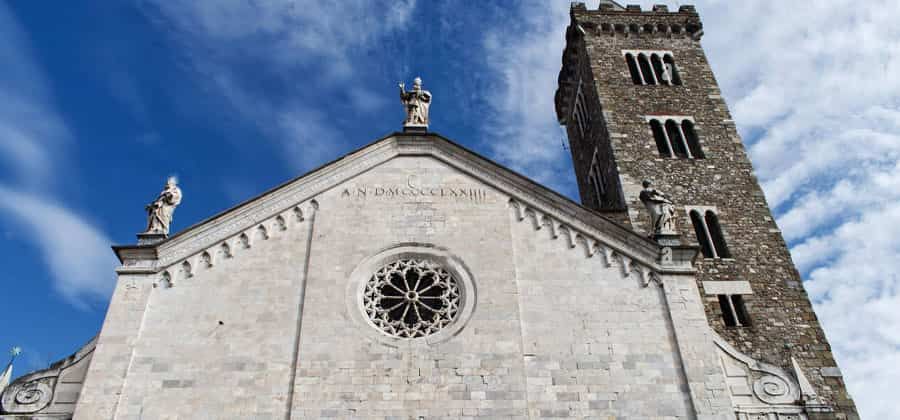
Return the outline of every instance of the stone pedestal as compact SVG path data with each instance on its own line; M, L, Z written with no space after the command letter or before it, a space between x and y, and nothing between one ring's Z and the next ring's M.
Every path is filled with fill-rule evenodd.
M673 246L680 246L682 243L681 239L681 235L677 233L659 233L653 235L652 238L658 243L662 246L670 247Z
M419 125L407 124L409 125L404 125L403 129L403 133L404 132L410 133L408 132L417 133L426 133L429 126L425 125Z
M167 238L168 235L163 233L145 233L147 232L137 234L138 241L138 245L154 245L163 241Z

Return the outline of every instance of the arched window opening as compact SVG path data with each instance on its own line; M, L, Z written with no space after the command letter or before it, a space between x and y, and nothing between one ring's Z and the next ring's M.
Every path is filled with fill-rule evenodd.
M721 258L730 258L731 256L730 252L725 242L717 215L712 211L707 211L705 217L706 226L707 226L712 243L713 243L716 255Z
M695 130L693 122L689 120L684 120L682 123L682 131L684 134L687 145L691 155L694 158L704 158L705 156L700 146L698 137Z
M700 244L702 254L706 258L714 258L715 256L712 245L706 230L704 221L700 214L697 210L692 210L689 214L694 228L698 243Z
M653 74L653 71L650 63L646 55L640 53L637 58L640 70L644 79L645 84L652 85L657 85L656 80Z
M636 60L634 55L630 54L626 54L626 60L631 76L632 80L635 85L642 85L643 83L642 77Z
M672 119L666 121L665 126L665 130L675 156L686 158L689 157L685 143L680 131L679 125Z
M667 53L663 58L664 63L664 67L668 74L672 85L682 85L682 83L676 65L675 65L673 56Z
M658 54L652 54L650 59L654 72L655 77L659 82L659 84L670 84L669 77L666 73L664 68L663 63Z
M654 119L650 121L650 124L653 135L659 154L664 157L673 157L672 152L669 146L669 143L667 139L663 128L660 122Z

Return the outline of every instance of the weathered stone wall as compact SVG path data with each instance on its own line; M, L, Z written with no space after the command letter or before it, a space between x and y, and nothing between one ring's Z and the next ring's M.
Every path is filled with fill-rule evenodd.
M259 230L248 236L250 248L246 248L238 241L232 241L231 258L224 254L212 255L213 265L209 268L200 258L192 259L191 274L178 264L171 271L173 287L158 284L148 300L115 413L116 419L147 418L275 418L284 414L292 366L308 223L296 223L285 231L270 225L265 235Z
M511 203L509 194L435 158L417 155L394 157L322 192L303 204L304 219L264 217L241 213L266 229L249 228L247 242L233 232L229 252L218 253L219 242L210 243L210 259L200 253L172 262L166 270L172 283L169 288L163 274L128 274L150 269L139 262L121 267L119 284L104 327L75 419L204 418L347 418L522 418L615 416L631 418L695 418L718 418L729 410L714 352L690 269L670 269L664 290L648 270L655 265L656 247L607 223L617 251L585 236L563 220L562 214ZM449 255L470 278L459 321L432 339L408 341L387 337L368 322L360 303L361 283L369 278L368 260L401 246ZM233 223L227 213L214 221L224 228Z
M582 4L574 4L557 96L557 110L561 118L569 113L580 66L579 56L587 57L592 70L581 83L595 86L598 98L591 106L603 112L606 135L595 135L592 140L612 155L606 157L620 181L627 206L627 217L636 230L647 232L649 218L638 198L642 179L652 179L657 188L671 195L678 206L678 226L688 243L697 243L691 222L684 206L715 206L732 258L716 259L700 257L697 262L699 271L698 280L749 281L754 293L744 297L753 323L749 328L725 327L715 295L706 297L706 311L711 325L735 347L754 358L788 368L791 355L797 358L819 393L835 408L835 418L856 418L856 412L841 377L833 375L836 364L781 234L772 216L749 159L701 46L702 25L693 7L683 5L679 11L641 11L632 7L627 10L589 10ZM693 116L705 159L664 158L659 156L647 119L647 115ZM622 50L663 50L673 52L683 86L633 84ZM573 139L572 152L577 163L594 147L582 139ZM587 183L583 166L575 165L582 191Z

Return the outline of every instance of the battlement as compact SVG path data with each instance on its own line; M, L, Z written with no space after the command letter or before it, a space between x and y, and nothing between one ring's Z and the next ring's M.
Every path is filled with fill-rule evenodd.
M555 102L558 118L561 124L565 124L567 117L571 112L575 89L578 84L578 45L585 36L600 36L645 39L670 40L685 39L696 42L700 40L703 34L703 26L695 7L691 5L682 5L675 11L670 11L667 5L659 4L655 5L649 10L644 10L638 5L623 6L611 0L602 0L598 9L591 10L582 2L571 3L570 15L571 21L566 33L566 46L562 56L562 64L558 79L558 89L556 93Z
M626 6L622 6L617 2L610 0L602 0L599 5L597 11L605 13L670 13L667 5L663 4L654 4L651 9L645 12L640 5L630 4ZM691 5L680 5L676 13L687 13L696 14L695 6ZM574 2L570 5L572 9L588 10L584 3L580 2Z
M698 41L703 34L702 23L695 7L691 5L681 5L677 11L670 11L667 5L661 4L653 5L650 10L643 10L640 5L632 5L622 6L612 0L603 0L597 10L589 10L584 3L578 2L571 4L570 14L572 18L572 22L580 26L582 30L600 34L627 36L637 35L674 37L679 36L688 36Z

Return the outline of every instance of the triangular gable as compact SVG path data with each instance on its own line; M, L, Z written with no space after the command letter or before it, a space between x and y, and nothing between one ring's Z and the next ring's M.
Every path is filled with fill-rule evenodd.
M266 230L270 225L282 228L304 221L306 216L317 209L316 197L334 186L347 181L398 156L430 156L510 196L510 205L516 212L519 221L531 220L537 230L546 225L554 235L565 234L572 248L581 244L588 258L598 253L609 260L619 257L626 272L637 271L648 281L653 272L659 269L657 261L660 249L657 244L626 227L618 224L525 177L436 134L394 133L221 213L187 228L161 243L149 246L119 246L114 248L124 265L120 270L151 272L159 272L196 256L208 258L210 249L220 244L225 247L236 238L238 243L253 237L257 229ZM665 267L671 271L692 270L688 267Z

